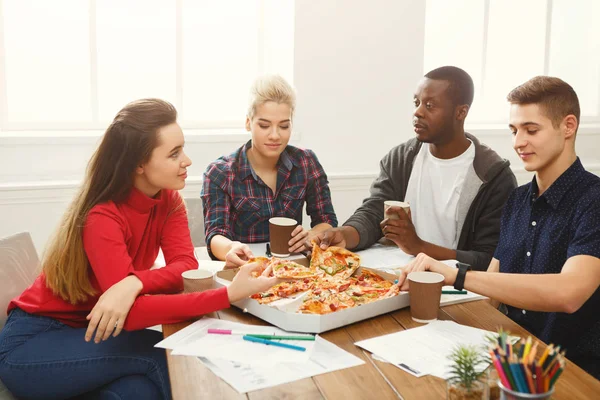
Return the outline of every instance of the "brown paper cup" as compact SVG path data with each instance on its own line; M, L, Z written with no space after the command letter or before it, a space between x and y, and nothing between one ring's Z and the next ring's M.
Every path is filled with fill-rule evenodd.
M386 214L388 208L394 206L403 208L406 213L408 214L410 210L410 206L409 203L405 202L390 200L384 202L384 218L386 217L390 219L399 219L398 215L395 213Z
M292 233L298 224L296 220L290 218L280 217L274 217L269 219L269 227L270 243L271 255L278 257L287 257L290 255L289 250L289 245L288 243L291 238Z
M424 271L410 272L407 277L409 281L410 306L412 319L417 322L422 323L428 323L437 320L437 316L441 298L441 292L444 280L443 275L437 273Z
M206 291L214 288L214 274L212 271L203 269L196 269L194 270L183 271L182 275L184 286L184 293L189 293Z

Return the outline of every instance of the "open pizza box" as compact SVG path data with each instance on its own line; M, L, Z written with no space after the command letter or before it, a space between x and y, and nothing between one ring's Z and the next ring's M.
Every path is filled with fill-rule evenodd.
M383 299L351 308L339 310L331 313L322 315L297 313L296 311L302 302L303 296L302 294L294 298L279 300L276 305L275 303L261 305L257 300L249 298L233 303L233 305L278 327L287 331L309 333L320 333L403 308L409 306L409 296L407 292L401 292L397 296ZM228 286L237 272L237 269L218 271L215 279L219 286ZM396 279L396 275L360 266L353 275L360 275L362 269L367 269L392 282ZM305 259L293 260L305 266L309 266L309 261Z

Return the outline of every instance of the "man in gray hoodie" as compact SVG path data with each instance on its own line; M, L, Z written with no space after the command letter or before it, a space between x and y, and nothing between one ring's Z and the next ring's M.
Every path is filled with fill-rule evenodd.
M420 81L414 96L415 107L413 122L416 137L392 149L380 162L380 173L371 186L370 195L342 227L330 229L313 238L323 248L333 245L359 250L369 247L384 236L408 254L414 255L424 253L438 260L455 259L478 270L487 269L499 239L499 224L504 204L517 183L507 161L472 135L464 131L464 122L473 100L474 86L471 77L459 67L445 66L431 71ZM410 203L410 214L399 207L391 207L384 213L385 200L398 200ZM397 214L397 218L387 218L391 214Z

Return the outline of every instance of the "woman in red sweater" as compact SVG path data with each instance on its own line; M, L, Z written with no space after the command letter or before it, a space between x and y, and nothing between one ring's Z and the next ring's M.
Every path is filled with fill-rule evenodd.
M107 130L98 149L90 161L80 192L68 209L45 254L42 273L32 285L10 303L8 320L0 335L0 379L18 398L66 398L70 397L163 399L171 397L165 352L152 346L162 339L162 334L144 328L158 324L178 322L228 307L231 303L257 292L265 290L279 281L265 276L253 278L251 272L259 266L249 265L242 268L230 286L200 293L178 294L183 288L181 272L198 267L188 229L186 209L177 190L183 189L191 161L184 152L184 136L176 121L177 113L172 104L156 99L146 99L130 103L119 112ZM151 270L161 247L167 265L162 269Z

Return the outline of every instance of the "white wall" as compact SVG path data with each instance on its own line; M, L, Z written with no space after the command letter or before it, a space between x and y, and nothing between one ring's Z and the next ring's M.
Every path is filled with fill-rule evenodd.
M323 1L296 1L295 85L298 92L298 106L294 128L293 144L313 148L329 175L335 208L340 222L344 221L367 195L370 183L378 171L378 161L391 147L412 137L411 117L413 89L423 72L423 57L425 2L421 0L400 1L322 0ZM86 164L102 132L63 132L61 137L46 137L24 132L8 136L0 134L0 237L22 231L31 231L38 252L42 248L76 190ZM188 197L199 196L202 172L208 163L222 154L228 153L250 138L246 133L230 133L226 134L186 131L186 149L194 162L184 195ZM521 183L529 179L511 150L509 130L490 127L476 127L470 130L505 157L510 159ZM587 168L600 175L600 128L581 128L577 143L577 150Z

